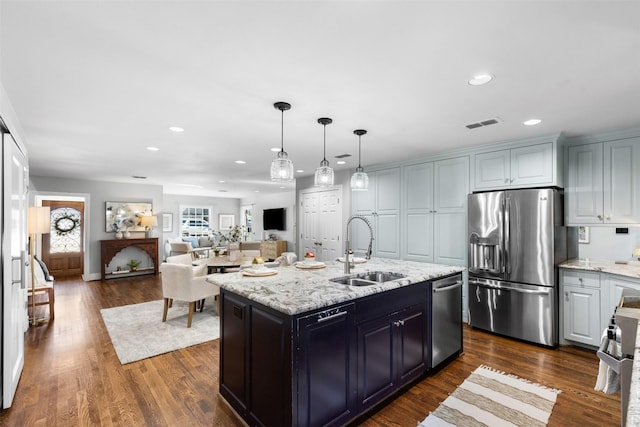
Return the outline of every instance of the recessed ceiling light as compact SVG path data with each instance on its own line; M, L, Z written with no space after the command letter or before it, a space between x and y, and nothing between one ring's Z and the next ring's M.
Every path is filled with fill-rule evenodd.
M151 151L159 151L159 148L157 147L149 146L145 148L148 150Z
M538 119L530 119L522 123L525 124L523 125L530 126L536 125L540 123L541 123L542 120Z
M255 193L259 193L261 191L257 190L254 190Z
M295 173L302 173L305 171L301 169L299 169L295 171L297 172Z
M185 130L181 127L176 126L172 126L168 128L170 130L177 133L182 132Z
M269 150L272 152L280 152L281 150L281 148L275 147L274 147Z
M246 164L246 162L242 160L236 160L235 163L238 164Z
M493 76L489 74L480 74L472 77L468 82L469 85L476 86L483 85L488 83L493 80Z
M136 175L132 176L133 178L138 179L147 179L147 177L145 176L141 176Z
M222 180L217 181L220 183L224 183L227 181Z
M281 189L285 189L285 187L283 186L278 187Z
M346 162L342 160L335 162L340 165L342 165L346 164Z

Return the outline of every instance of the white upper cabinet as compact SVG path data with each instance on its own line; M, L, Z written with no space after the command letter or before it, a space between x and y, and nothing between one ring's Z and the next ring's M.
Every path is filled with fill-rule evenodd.
M465 156L434 162L434 262L443 264L466 265L466 231L467 227L466 202L469 191L469 157Z
M640 137L604 143L604 223L627 224L637 224L640 220Z
M574 224L578 225L602 223L603 215L603 147L602 143L568 147L568 166L566 194L567 220L568 225Z
M583 145L572 146L568 148L566 205L567 209L567 225L598 225L637 224L640 220L640 137Z
M403 215L404 221L404 258L408 260L427 262L433 262L433 225L434 217L433 194L433 162L420 163L403 167L404 197L404 211Z
M368 172L369 180L369 190L352 192L353 206L353 213L364 216L370 221L373 228L374 239L373 244L373 255L378 257L399 258L400 254L400 167ZM369 232L365 224L360 221L353 221L351 227L353 239L351 244L354 251L361 253L366 251L369 241Z
M466 265L466 236L466 197L469 191L469 157L465 156L456 158L405 166L403 170L403 188L404 192L403 203L403 258L409 260L460 265Z
M556 141L537 144L475 154L473 163L474 169L473 178L474 190L482 190L501 189L513 187L550 186L561 186L559 179L560 175L557 168Z

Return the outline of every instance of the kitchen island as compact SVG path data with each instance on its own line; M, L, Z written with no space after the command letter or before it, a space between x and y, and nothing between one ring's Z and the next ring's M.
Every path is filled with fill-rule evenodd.
M221 302L220 394L249 425L288 426L344 425L400 391L426 374L430 368L431 327L430 286L433 280L454 275L454 283L465 268L385 259L374 259L364 264L358 264L351 274L373 271L400 273L404 278L367 286L346 286L329 280L344 276L342 264L337 263L316 269L303 269L292 266L276 268L277 274L263 277L246 277L242 272L208 276L208 280L221 287ZM459 309L454 316L461 329L461 313ZM456 357L461 350L461 344L451 357Z

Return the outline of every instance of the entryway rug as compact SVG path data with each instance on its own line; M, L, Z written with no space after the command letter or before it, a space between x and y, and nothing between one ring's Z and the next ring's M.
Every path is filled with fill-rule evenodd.
M517 377L500 372L492 368L483 365L478 368L418 426L422 427L471 426L546 426L560 390L548 388Z
M169 308L166 322L162 322L163 306L163 300L154 301L105 309L101 310L102 317L120 362L125 364L184 348L219 338L220 334L220 322L215 310L216 305L213 298L206 300L204 312L194 312L191 328L187 328L188 308L188 303L174 300L173 307Z

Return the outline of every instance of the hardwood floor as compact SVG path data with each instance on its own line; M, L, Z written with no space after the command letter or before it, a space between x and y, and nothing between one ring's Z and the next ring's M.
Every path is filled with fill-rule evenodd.
M56 319L49 324L30 328L26 334L25 367L12 408L0 412L0 426L242 426L218 394L218 359L219 345L218 340L122 366L118 360L100 314L100 309L161 299L159 276L140 276L99 282L69 280L56 282ZM464 334L465 353L445 368L417 384L361 424L365 426L402 426L413 427L433 410L479 365L483 364L562 391L553 410L549 426L620 426L620 395L607 395L593 390L598 368L598 360L593 351L570 347L551 350L495 336L465 327Z

